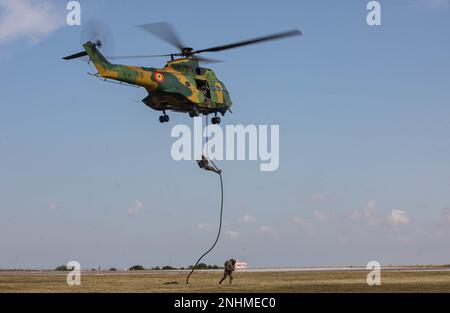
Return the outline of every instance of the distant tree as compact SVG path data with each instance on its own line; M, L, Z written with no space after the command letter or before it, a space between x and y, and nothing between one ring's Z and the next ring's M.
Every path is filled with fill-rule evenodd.
M216 265L208 265L205 263L199 263L196 267L196 269L200 269L204 270L211 269L217 269L222 268ZM191 265L187 268L189 269L193 269L193 265ZM179 269L184 269L183 267Z
M108 270L110 271L116 271L118 270L114 267L113 267Z
M199 263L196 267L196 269L208 269L208 265L204 263Z
M158 266L150 268L153 270L160 270L160 267Z
M66 265L60 265L61 266L57 266L55 269L55 271L69 271L69 270Z
M145 268L141 265L135 265L131 267L128 269L131 271L141 270L145 270Z
M165 266L164 267L163 265L162 270L171 270L176 269L171 266L167 265Z

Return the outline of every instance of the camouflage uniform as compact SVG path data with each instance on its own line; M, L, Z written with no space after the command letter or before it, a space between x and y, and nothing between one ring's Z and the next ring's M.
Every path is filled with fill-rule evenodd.
M202 160L197 160L197 162L200 168L210 171L212 171L218 174L221 174L221 170L220 169L218 170L214 167L210 165L209 164L208 160L203 154L202 156Z
M230 278L229 284L230 283L231 285L233 278L232 274L235 270L235 268L236 260L232 259L228 259L224 264L225 268L224 271L224 275L223 277L219 282L220 285L226 278L228 275Z

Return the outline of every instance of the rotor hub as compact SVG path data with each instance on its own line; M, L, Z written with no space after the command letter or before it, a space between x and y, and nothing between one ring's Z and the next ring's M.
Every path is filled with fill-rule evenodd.
M181 50L181 52L184 56L189 57L187 56L192 56L193 54L192 55L193 48L188 47L183 47Z
M95 41L94 44L96 47L101 48L102 48L103 44L101 41L101 39L100 41L99 39Z

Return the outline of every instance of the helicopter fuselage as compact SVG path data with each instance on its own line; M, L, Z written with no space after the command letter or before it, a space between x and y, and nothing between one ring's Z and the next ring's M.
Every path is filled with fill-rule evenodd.
M142 70L137 70L137 75L150 77L152 82L150 86L146 88L150 95L142 101L147 105L156 110L170 110L180 112L190 112L194 110L200 113L206 114L219 112L223 114L231 107L232 103L229 93L225 86L216 76L213 70L200 67L197 61L185 58L168 62L164 68L142 68Z
M225 86L216 76L213 70L201 67L196 59L186 58L178 59L167 62L164 68L142 67L114 64L110 63L98 50L94 44L87 42L84 46L86 51L101 77L143 87L148 91L149 95L141 101L154 110L163 111L169 110L179 112L186 112L198 114L221 113L222 115L231 108L232 102L229 93Z

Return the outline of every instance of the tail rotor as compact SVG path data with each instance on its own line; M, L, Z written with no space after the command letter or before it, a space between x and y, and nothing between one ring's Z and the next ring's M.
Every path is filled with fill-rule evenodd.
M102 21L98 19L91 19L83 24L80 37L81 43L82 45L89 41L91 42L105 54L113 54L114 50L114 38L112 33L110 29L107 24Z

